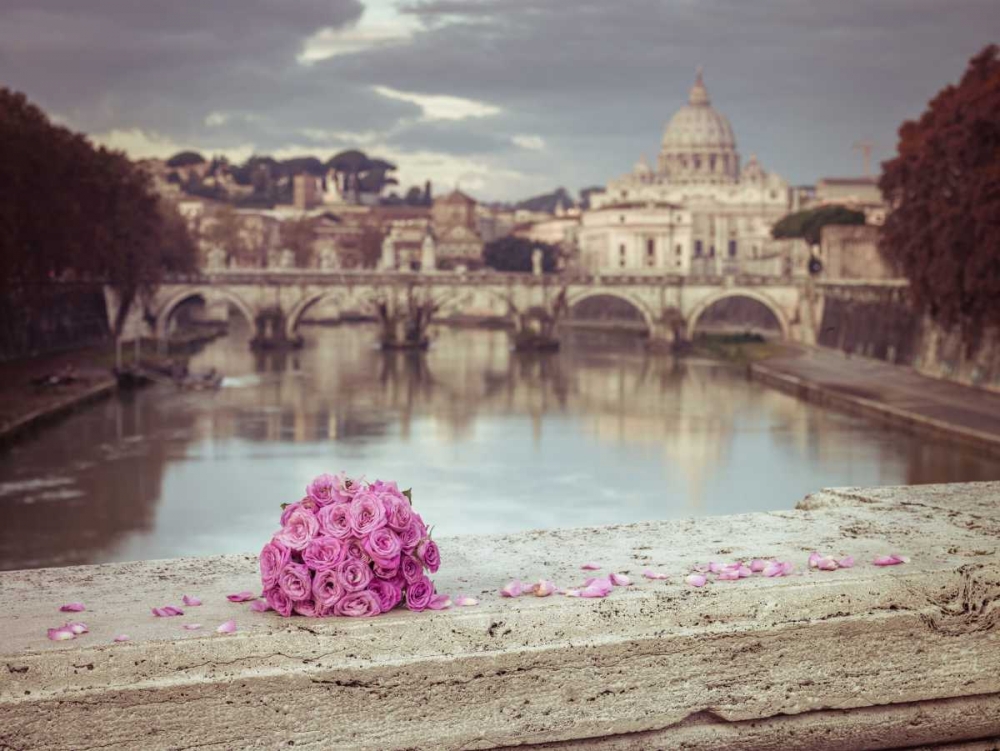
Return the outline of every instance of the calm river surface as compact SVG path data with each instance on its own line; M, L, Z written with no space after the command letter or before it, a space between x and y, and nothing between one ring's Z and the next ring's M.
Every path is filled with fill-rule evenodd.
M1 569L256 551L277 525L280 503L298 499L314 474L344 470L413 487L415 505L440 535L510 532L545 527L590 525L791 508L803 496L822 487L1000 479L1000 463L971 452L808 404L746 380L741 372L712 362L645 355L639 343L575 341L554 357L521 357L510 354L504 332L441 328L427 355L383 354L373 349L375 329L365 324L331 328L305 327L306 348L288 355L255 356L239 334L216 341L196 357L191 369L217 368L228 376L218 392L182 392L163 385L89 407L0 455L0 565Z

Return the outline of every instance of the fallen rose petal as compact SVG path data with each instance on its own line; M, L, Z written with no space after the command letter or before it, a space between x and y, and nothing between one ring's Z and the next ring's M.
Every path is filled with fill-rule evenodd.
M582 565L581 568L583 570L599 570L601 567L601 565L593 562L589 562Z
M779 562L772 562L762 571L763 575L770 578L772 577L783 576L785 572L784 565Z
M886 566L897 565L906 561L898 555L892 554L893 555L879 556L872 561L873 565L880 566Z
M555 592L557 588L553 581L543 579L531 587L533 594L537 597L545 597L549 596Z
M783 562L778 562L782 569L782 575L786 575L791 573L794 569L794 565L788 561Z
M817 568L819 563L823 558L817 551L813 551L810 555L808 559L808 564L810 568Z
M716 581L734 581L740 578L738 571L732 570L726 570L721 572L716 575Z
M749 567L750 571L754 573L760 573L767 567L768 563L761 559L753 559Z
M750 568L744 565L740 567L737 571L739 578L746 578L751 576L752 572Z
M202 601L198 598L194 596L184 595L182 599L185 606L198 606L202 605Z
M717 562L709 562L708 566L709 572L716 574L723 570L724 564Z
M709 564L697 564L692 567L693 572L704 573L709 572Z
M71 629L64 626L57 628L51 628L47 630L48 639L55 641L71 640L76 636Z
M151 611L156 617L167 617L180 616L184 615L184 611L178 607L172 606L166 606L158 608L152 608Z
M845 557L841 558L837 561L839 568L849 568L853 567L855 562L853 556L847 556Z
M896 554L892 554L892 557L896 559L899 563L909 563L910 559L907 557Z
M217 627L216 632L219 633L232 633L238 629L234 620L229 620Z
M114 637L113 642L126 642L131 640L130 636L126 634L121 634Z
M62 612L80 612L85 610L84 604L76 602L65 604L58 609Z
M183 624L183 628L187 630L197 630L202 628L202 624L194 623L187 624Z
M253 602L250 607L253 610L257 612L265 612L271 609L265 600L258 599Z
M817 562L815 567L820 570L835 570L839 568L837 561L831 557L823 557Z
M578 589L567 589L564 591L564 595L570 597L580 597L582 592Z
M627 575L618 573L611 573L609 576L611 583L616 586L629 586L632 584L631 580Z
M585 598L601 598L605 597L610 593L609 589L596 583L586 587L579 592L579 596Z
M703 587L707 581L707 577L702 574L697 573L693 573L685 577L685 582L689 585L695 587Z
M453 605L451 598L445 594L434 594L431 598L427 605L427 608L433 610L440 610L449 608Z
M642 573L642 577L652 580L663 580L668 578L668 575L664 573L652 570L647 568Z
M241 592L227 595L227 599L232 602L243 602L257 599L258 596L252 592L248 591L243 591Z
M68 622L63 627L68 629L75 635L80 635L89 632L89 629L85 623L79 622Z
M511 581L500 590L501 596L506 597L519 597L525 590L523 583L516 579Z
M459 607L477 606L480 603L477 599L470 596L458 595L454 600L454 604Z

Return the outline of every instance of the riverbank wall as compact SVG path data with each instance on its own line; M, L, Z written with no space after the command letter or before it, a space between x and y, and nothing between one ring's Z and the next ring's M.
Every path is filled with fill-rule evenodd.
M790 511L617 526L439 540L444 564L435 578L439 591L479 597L479 606L421 613L400 611L370 619L287 619L228 601L225 594L260 587L255 555L0 572L0 747L19 749L331 749L721 749L791 749L996 748L1000 732L1000 482L960 485L836 489L816 492ZM497 592L510 579L548 578L570 587L587 575L580 564L595 560L607 571L628 572L634 583L598 600L559 596L504 598ZM775 557L795 564L789 576L716 581L695 589L683 581L693 566L708 561ZM807 567L813 550L855 558L855 567L828 572ZM65 643L46 640L46 630L68 619L87 622L90 632ZM182 594L198 595L204 603L175 618L153 618L150 607L179 603ZM908 558L898 566L875 567L872 559L892 552ZM85 603L86 611L66 616L58 606L70 601ZM237 632L217 635L214 626L233 618ZM667 572L667 581L642 578L644 568Z
M822 283L823 309L817 337L817 345L912 368L921 374L1000 392L1000 332L992 330L986 332L976 347L965 347L957 330L948 331L913 309L904 283L857 280Z
M0 450L28 434L70 414L76 410L93 403L110 397L116 393L118 388L116 379L110 376L89 384L81 389L66 394L54 395L42 406L32 410L6 423L0 424Z

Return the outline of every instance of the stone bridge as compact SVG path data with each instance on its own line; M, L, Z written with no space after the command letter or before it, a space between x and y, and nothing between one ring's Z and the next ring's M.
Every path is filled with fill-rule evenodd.
M769 311L782 338L813 343L822 302L822 292L807 279L753 276L703 277L662 275L535 275L493 272L461 273L366 272L282 270L239 270L170 278L160 285L143 310L132 312L146 335L168 336L175 312L183 302L200 297L209 309L225 314L232 305L260 332L263 325L274 329L263 335L297 341L299 324L322 304L323 310L338 317L371 314L376 300L390 300L400 305L410 296L438 304L437 320L504 319L512 306L521 313L534 308L549 309L564 288L571 313L582 303L596 297L624 302L634 312L632 321L620 319L603 324L641 330L652 340L671 341L680 337L691 338L703 314L719 302L733 298L753 299ZM109 314L118 309L113 293L109 293Z

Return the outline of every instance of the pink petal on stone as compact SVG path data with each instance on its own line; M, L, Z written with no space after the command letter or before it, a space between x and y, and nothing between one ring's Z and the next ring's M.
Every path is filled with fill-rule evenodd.
M750 571L754 573L758 573L763 571L766 567L768 565L767 562L761 559L753 559L749 567Z
M126 642L131 640L130 636L126 634L121 634L114 637L113 641L117 643Z
M271 609L265 600L258 599L251 603L251 609L257 612L265 612Z
M479 604L479 600L470 596L460 595L454 599L454 604L459 607L464 607L475 606Z
M880 566L886 566L897 565L904 562L902 558L894 554L891 555L879 556L872 561L873 565Z
M85 610L84 604L75 602L62 605L59 609L62 612L80 612Z
M697 564L691 568L695 572L701 573L705 573L709 572L709 564Z
M767 577L775 577L784 575L785 572L783 564L778 562L770 562L762 573Z
M611 583L616 586L629 586L633 583L627 575L618 573L611 573L609 576Z
M751 576L752 572L750 568L746 566L741 566L737 571L739 578L746 578Z
M55 641L69 640L74 639L76 635L67 627L63 626L58 628L51 628L47 630L48 639Z
M577 589L566 589L564 592L565 596L570 597L581 597L581 590Z
M689 585L695 587L703 587L707 582L707 578L703 574L693 573L685 577L685 582Z
M185 606L198 606L202 605L202 601L198 597L186 595L184 595L182 599Z
M581 568L583 570L599 570L601 567L601 565L593 562L589 562L582 565Z
M427 608L433 610L440 610L450 608L453 604L449 595L443 594L434 594L428 603Z
M227 599L232 602L243 602L257 599L257 595L249 591L243 591L241 592L227 595Z
M64 627L70 630L75 635L80 635L89 632L89 629L85 623L79 622L69 622L64 625Z
M499 591L502 597L518 597L523 593L525 588L522 582L516 579L509 582Z
M556 591L557 588L553 581L542 579L531 588L535 596L540 597L548 597Z
M740 577L738 571L726 570L721 572L716 575L716 581L731 581L738 580Z
M815 567L820 570L830 571L839 569L839 565L835 559L831 557L824 557L817 562Z
M782 575L786 575L792 573L794 569L794 566L790 561L778 562L782 569Z
M708 570L712 573L716 574L723 570L724 564L717 562L709 562L708 566Z
M610 592L610 590L596 583L586 587L579 592L579 596L585 598L605 598Z
M217 633L234 633L237 629L236 622L233 620L228 620L216 628Z
M823 558L817 551L813 551L809 556L808 560L808 564L810 568L817 568L819 563Z
M837 561L839 568L852 568L854 565L854 558L851 556L847 556L845 557L841 558Z
M188 624L183 624L183 628L187 630L197 630L202 628L202 625L197 623L186 623Z
M167 617L180 616L184 615L184 611L177 607L168 605L160 608L152 608L151 611L156 617Z
M642 572L642 576L648 579L653 580L663 580L668 578L668 575L664 573L652 570L647 568Z

